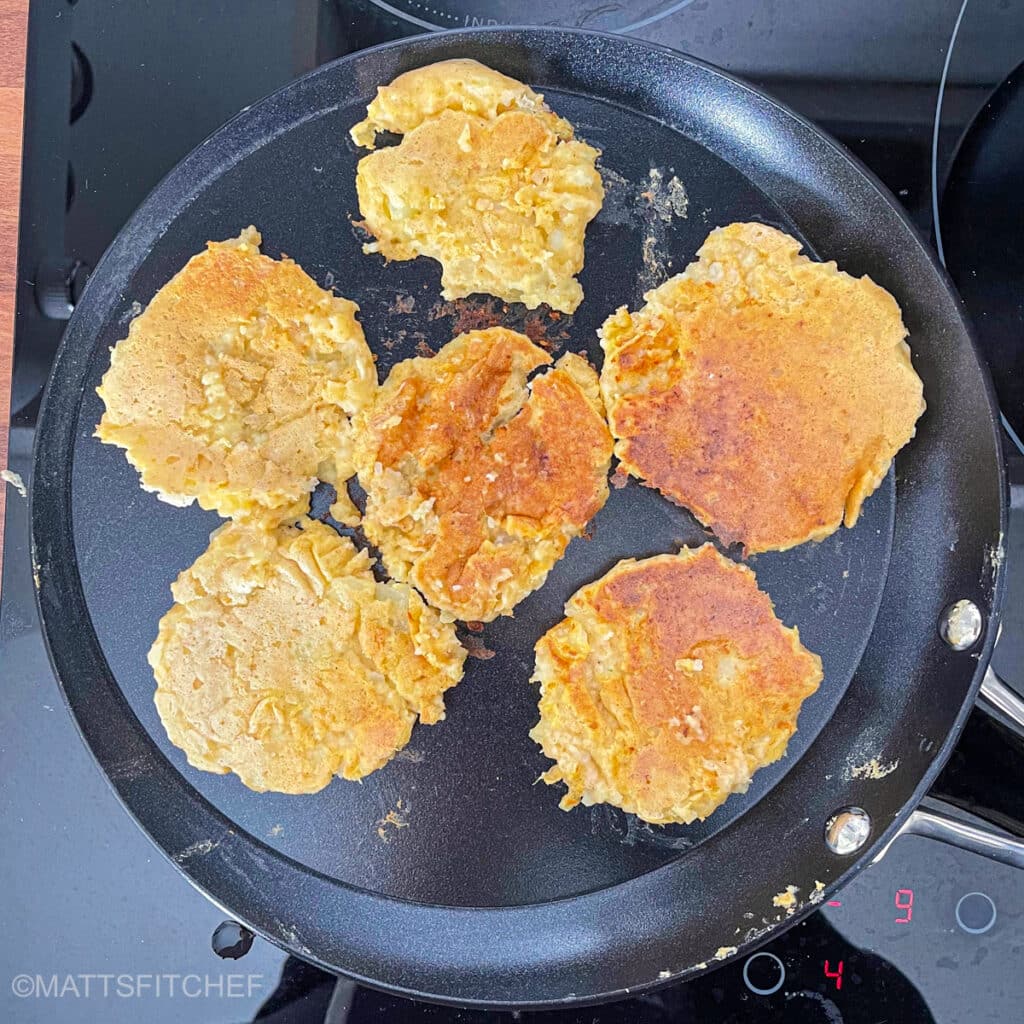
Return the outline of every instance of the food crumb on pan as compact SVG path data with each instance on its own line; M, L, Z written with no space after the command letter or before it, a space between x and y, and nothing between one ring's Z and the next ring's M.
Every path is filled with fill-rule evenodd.
M23 498L27 498L27 490L21 475L7 468L0 470L0 479L11 485L19 494Z
M130 306L118 320L119 325L123 326L142 313L143 309L141 303L137 300L133 300Z
M294 925L285 924L282 920L275 918L274 922L279 933L287 943L300 953L312 957L312 952L302 939Z
M668 979L671 975L671 971L667 970L661 970L658 975L659 980Z
M658 247L658 238L653 234L644 235L641 246L641 256L642 268L638 273L638 279L641 291L645 292L654 287L666 276L667 271Z
M684 185L674 174L667 185L667 196L671 212L677 217L686 218L688 214L689 197Z
M409 294L399 293L388 307L387 312L391 314L400 314L404 315L412 313L415 308L415 297Z
M666 183L663 171L653 167L649 173L647 188L639 194L649 205L653 213L663 222L670 222L674 217L686 218L688 213L689 199L685 186L674 173Z
M813 892L809 896L809 902L813 904L819 904L824 897L825 884L819 880L815 880Z
M220 845L220 840L215 840L208 839L195 842L190 845L172 857L177 864L181 865L195 856L204 856L210 853Z
M402 760L414 763L422 763L426 757L422 751L411 748L406 748L397 752L395 756L397 760Z
M1005 560L1005 547L1004 536L1001 530L997 543L993 545L989 544L985 546L982 579L983 583L986 579L994 580Z
M269 831L269 835L275 837L280 836L284 830L282 824L274 824Z
M402 809L402 799L398 798L395 809L389 810L382 818L377 821L377 834L381 841L385 843L389 842L394 833L388 829L396 831L409 827L409 822Z
M668 252L667 226L675 218L687 218L689 199L685 186L674 174L666 181L664 172L657 168L651 168L647 179L639 193L641 203L639 211L645 230L641 245L641 267L638 273L638 283L642 292L652 288L663 281L669 272L671 261Z
M859 765L849 767L848 776L852 779L863 779L878 780L884 778L896 770L899 765L898 759L883 764L876 756L869 760Z
M628 225L633 223L635 216L637 192L637 183L630 181L624 176L599 161L599 167L605 190L605 199L600 216L603 222L618 225Z
M737 951L737 946L721 946L716 952L713 959L717 961L723 960L730 956L734 955Z
M799 890L799 887L792 885L788 885L783 891L775 895L772 901L774 907L786 909L787 916L793 913L796 906L796 894Z

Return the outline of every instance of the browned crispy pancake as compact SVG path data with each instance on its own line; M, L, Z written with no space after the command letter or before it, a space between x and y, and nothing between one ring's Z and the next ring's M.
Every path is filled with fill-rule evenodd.
M821 658L802 647L797 630L783 626L749 568L726 559L709 544L698 549L636 561L621 561L602 578L578 591L566 605L566 617L537 642L535 680L541 684L540 721L530 734L555 763L542 780L568 786L560 805L610 803L655 824L690 821L708 816L732 793L746 791L755 770L783 756L803 700L816 690L822 677Z
M646 295L647 304L636 314L622 308L606 320L601 333L606 356L600 379L618 456L626 470L690 509L726 542L741 541L749 552L782 549L830 535L843 521L852 527L865 500L883 479L896 453L914 434L916 421L923 411L922 383L912 367L900 311L893 297L866 277L858 279L838 271L834 263L816 263L800 255L797 240L762 224L735 224L713 231L688 269Z
M505 613L541 583L573 537L578 536L606 499L612 442L603 416L596 373L582 357L568 353L551 369L526 384L528 373L551 363L551 357L523 336L500 327L462 334L433 357L409 359L392 369L371 410L360 418L356 456L360 482L368 494L363 526L369 540L380 549L389 574L417 586L431 604L457 619L487 621Z

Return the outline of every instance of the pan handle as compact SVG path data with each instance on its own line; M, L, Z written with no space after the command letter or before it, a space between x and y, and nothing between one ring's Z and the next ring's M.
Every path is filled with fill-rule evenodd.
M943 801L930 797L927 805L916 808L892 838L875 857L875 863L883 858L896 839L904 835L924 836L1017 868L1024 868L1024 841L973 816L973 821L964 820L963 814ZM986 671L975 706L1011 728L1020 736L1024 736L1024 701L989 667Z
M939 800L929 799L929 806L916 808L893 837L873 860L877 863L886 854L895 840L905 835L923 836L988 858L1013 867L1024 869L1024 841L992 826L981 827L963 820L945 807L950 806Z
M1020 737L1024 738L1024 700L1005 683L1001 680L990 666L985 673L975 706L1009 727Z

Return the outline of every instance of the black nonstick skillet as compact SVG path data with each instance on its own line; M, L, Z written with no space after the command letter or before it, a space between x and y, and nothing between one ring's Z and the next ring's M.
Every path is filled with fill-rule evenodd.
M1005 518L1004 485L992 393L960 304L941 269L885 189L841 147L776 101L706 64L632 39L573 31L498 29L434 34L363 51L323 67L240 114L184 160L155 190L116 239L88 283L57 357L38 427L32 505L34 565L51 658L82 734L131 815L196 886L255 929L313 963L398 992L460 1004L549 1005L608 998L707 969L793 923L875 856L907 822L951 836L951 825L916 809L950 751L979 690L996 634ZM133 314L203 244L256 224L268 253L292 255L318 281L357 301L381 376L424 341L436 349L467 325L496 321L537 331L556 349L576 349L601 362L595 329L611 311L684 266L714 226L753 218L801 237L811 254L878 281L900 302L929 409L854 529L752 562L778 613L824 661L825 683L805 705L787 755L701 824L658 829L604 807L558 811L558 790L533 783L548 764L527 734L537 717L531 650L573 591L623 559L705 542L706 534L689 514L635 483L613 491L589 538L575 541L541 590L471 640L479 653L450 697L446 722L416 729L409 750L360 785L338 781L314 796L256 795L232 777L197 773L167 741L155 711L146 653L170 601L169 584L204 548L217 516L163 505L142 489L122 454L91 437L102 408L94 390ZM560 320L481 298L442 304L437 265L427 260L387 265L362 253L353 175L360 153L347 138L377 88L408 68L455 56L475 58L533 85L599 149L609 197L588 233L583 305ZM773 895L796 885L794 912L773 906ZM995 855L1020 864L1022 847L1006 840ZM675 176L675 206L658 199Z

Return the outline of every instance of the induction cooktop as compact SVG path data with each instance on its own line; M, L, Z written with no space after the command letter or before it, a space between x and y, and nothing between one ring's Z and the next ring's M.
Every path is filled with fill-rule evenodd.
M1011 224L1022 206L1007 181L1024 180L1024 151L998 129L1024 48L1024 4L1003 0L928 0L910 7L873 0L821 4L815 0L644 0L640 2L477 0L263 0L246 4L192 0L177 3L39 0L31 8L11 466L27 480L38 399L58 341L90 268L147 192L179 159L236 111L324 61L400 36L477 24L526 23L565 24L636 35L710 61L763 87L837 137L881 177L940 251L974 316L1006 414L1007 468L1015 501L1007 541L1009 593L994 667L1009 686L1010 703L976 712L926 806L993 836L1024 834L1024 744L1011 697L1024 683L1024 454L1016 445L1024 335L988 341L985 322L1014 315L1013 289L997 276L1013 259L989 261L985 289L969 286L979 267L977 220ZM6 828L4 942L0 947L0 1019L21 1022L473 1022L758 1022L1009 1021L1021 1018L1024 874L1004 862L922 835L906 835L815 914L754 954L692 982L604 1006L545 1013L498 1014L416 1003L363 988L289 956L252 934L191 888L127 818L76 734L46 659L34 606L25 502L13 491L8 502L0 628L0 748L3 758L0 812ZM1010 311L995 305L1009 293Z

